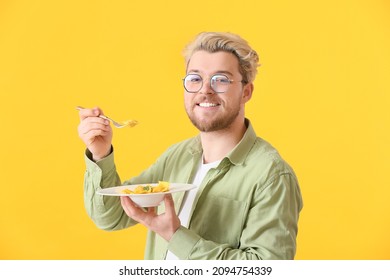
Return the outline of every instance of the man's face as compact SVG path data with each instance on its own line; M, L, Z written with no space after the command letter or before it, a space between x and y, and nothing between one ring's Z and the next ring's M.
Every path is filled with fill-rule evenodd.
M192 56L188 64L187 70L187 74L199 74L203 80L203 87L196 93L189 93L185 91L184 96L185 106L187 114L192 122L200 131L205 132L216 131L229 128L239 115L243 116L244 112L244 104L251 97L245 97L244 92L249 85L244 85L241 83L242 77L239 71L239 67L238 58L231 53L221 51L215 53L211 53L204 51L197 51ZM226 92L217 94L211 87L210 82L210 78L216 74L223 74L233 81L228 87Z

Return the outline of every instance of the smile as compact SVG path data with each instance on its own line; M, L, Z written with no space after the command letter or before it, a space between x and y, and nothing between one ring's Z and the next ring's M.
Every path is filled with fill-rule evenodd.
M220 106L218 105L220 104L210 103L200 103L196 105L198 105L198 106L207 108L212 107Z

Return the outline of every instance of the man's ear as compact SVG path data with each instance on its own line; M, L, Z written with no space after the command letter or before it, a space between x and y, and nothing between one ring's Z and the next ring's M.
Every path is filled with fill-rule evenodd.
M251 99L254 88L254 87L253 83L249 83L245 85L244 84L243 93L243 97L242 95L243 103L249 102L248 101Z

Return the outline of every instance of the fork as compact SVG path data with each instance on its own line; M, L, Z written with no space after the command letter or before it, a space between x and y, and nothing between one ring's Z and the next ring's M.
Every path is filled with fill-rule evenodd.
M129 126L129 127L133 127L138 124L138 121L134 120L127 120L120 123L121 122L117 122L110 118L104 115L99 115L99 117L107 120L111 121L114 126L118 128L121 128ZM81 106L77 106L76 109L79 110L85 109L85 108Z

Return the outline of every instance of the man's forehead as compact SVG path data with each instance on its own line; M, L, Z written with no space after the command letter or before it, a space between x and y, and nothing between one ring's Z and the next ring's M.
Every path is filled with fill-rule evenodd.
M204 72L202 71L210 72L227 73L234 74L234 72L239 73L239 67L238 58L233 54L229 52L222 51L214 52L209 52L200 50L202 51L197 51L193 54L188 62L187 67L187 72L191 71L198 72Z

